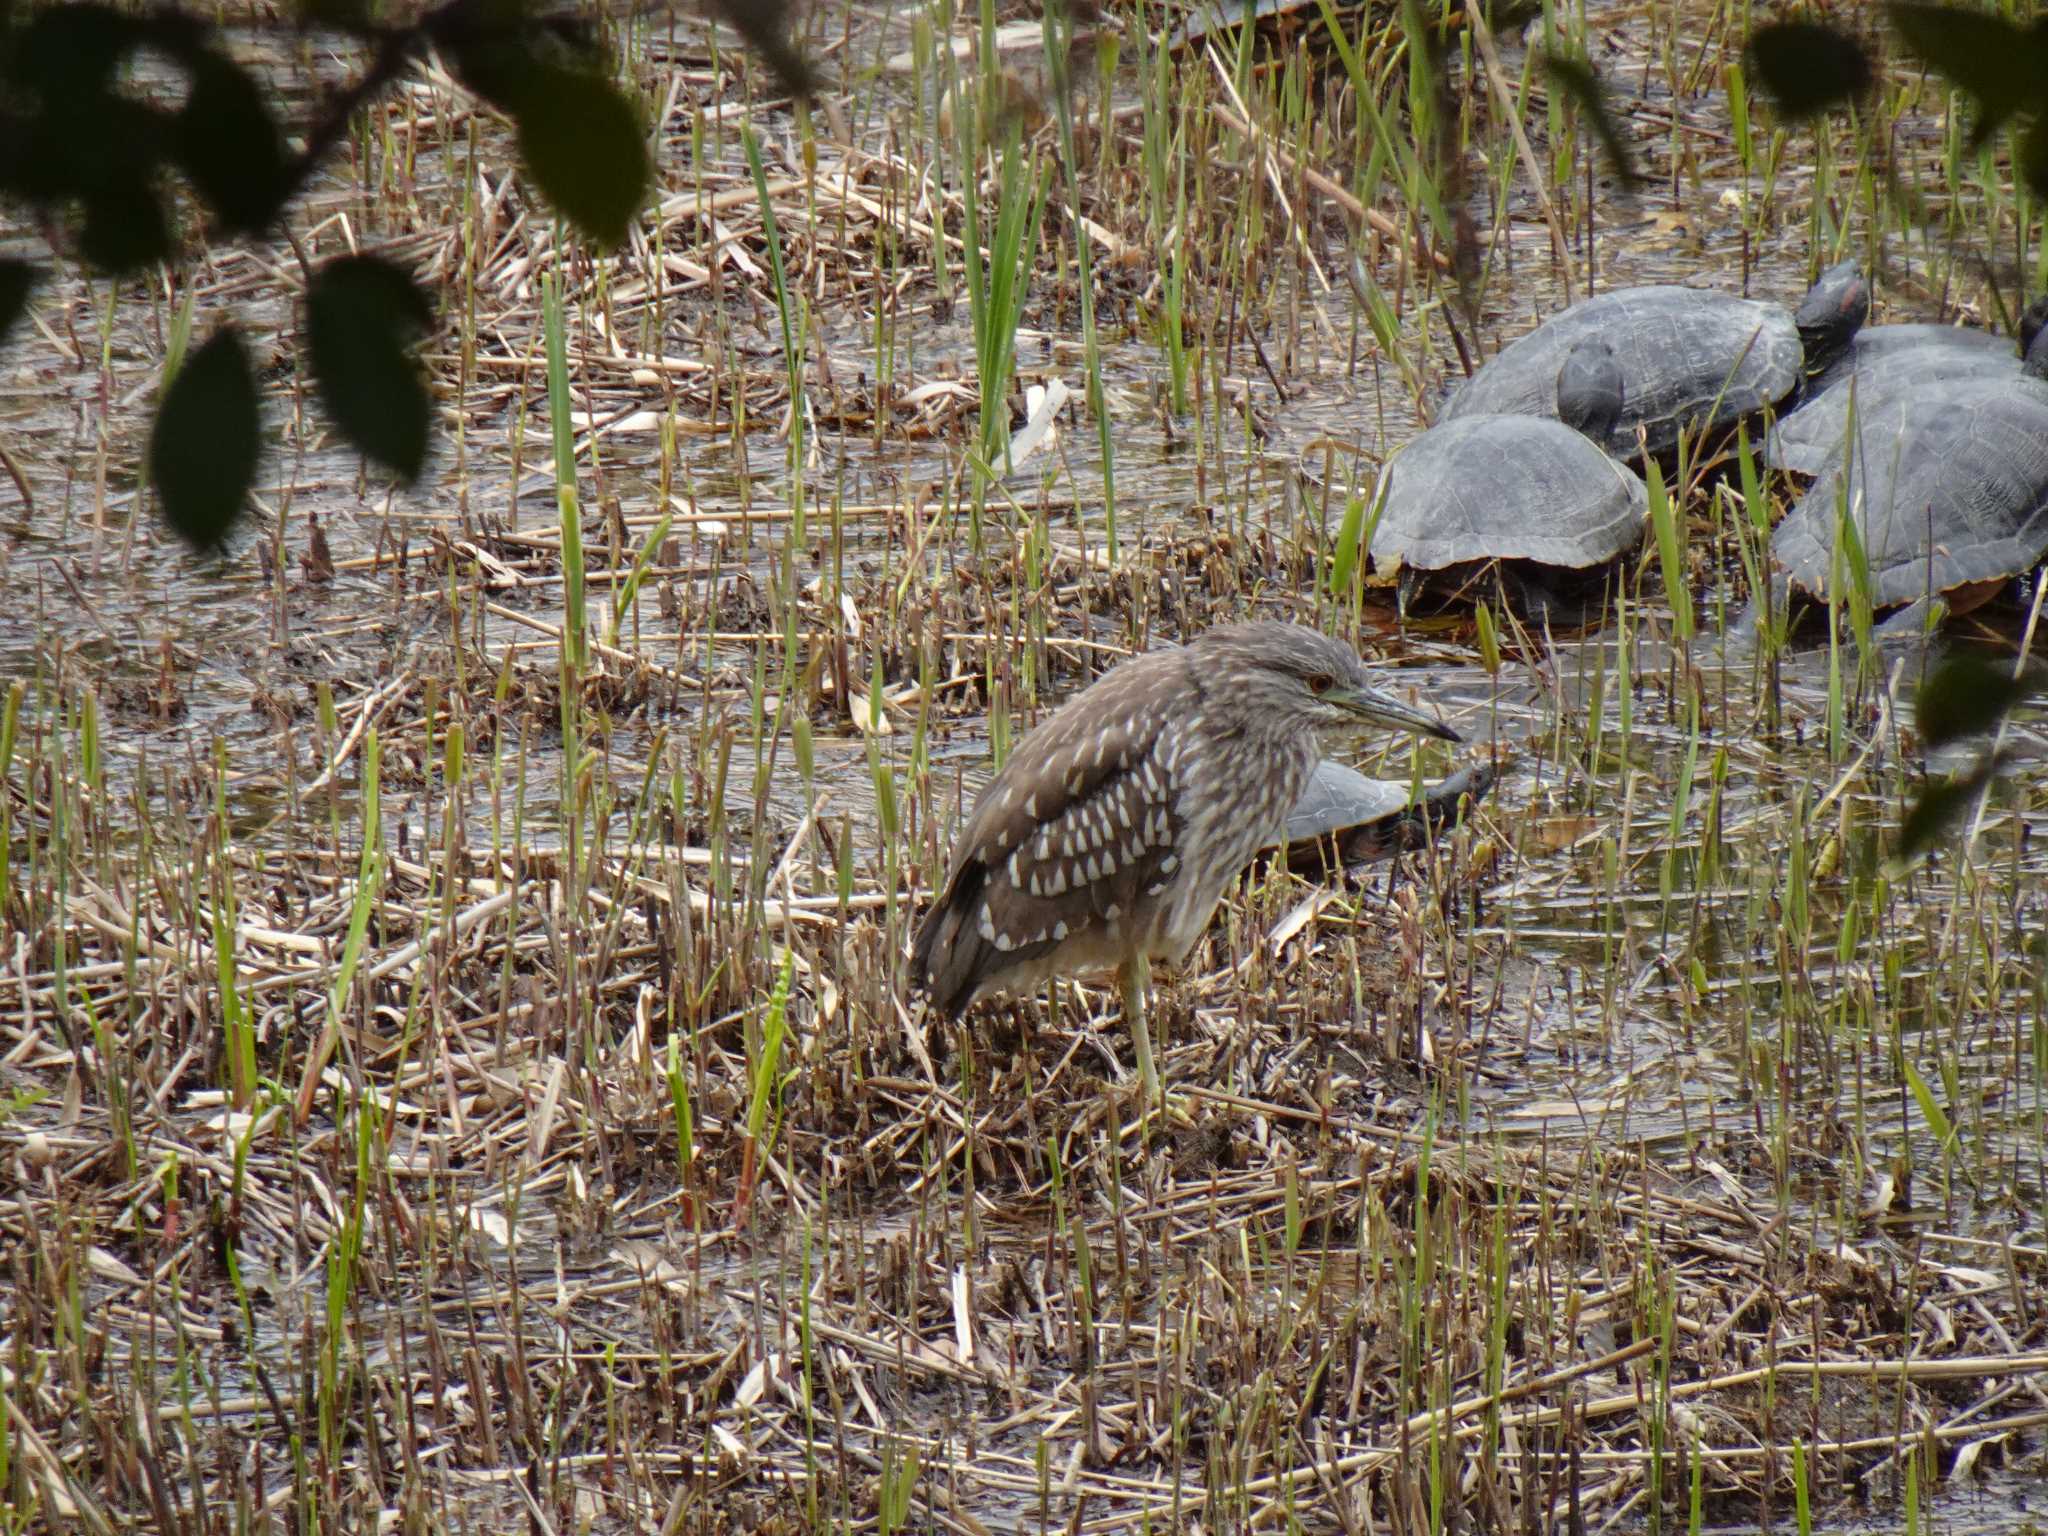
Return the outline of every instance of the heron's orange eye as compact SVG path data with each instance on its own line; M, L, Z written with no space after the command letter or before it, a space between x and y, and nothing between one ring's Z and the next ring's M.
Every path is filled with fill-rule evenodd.
M1319 696L1326 693L1334 684L1334 679L1328 674L1314 674L1307 679L1307 686L1311 693Z

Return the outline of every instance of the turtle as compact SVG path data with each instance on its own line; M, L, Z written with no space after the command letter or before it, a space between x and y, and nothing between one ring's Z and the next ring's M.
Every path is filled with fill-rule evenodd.
M1486 764L1472 764L1425 788L1420 798L1412 798L1410 782L1373 779L1334 758L1318 761L1305 788L1286 819L1281 844L1290 867L1303 874L1320 873L1333 867L1347 869L1421 847L1455 820L1462 804L1475 803L1487 794L1495 781L1495 768Z
M1570 583L1565 573L1601 570L1636 546L1645 526L1648 494L1640 476L1603 450L1626 406L1623 366L1604 339L1584 338L1555 370L1556 416L1497 414L1461 416L1417 435L1388 461L1374 496L1380 507L1369 550L1377 572L1398 572L1402 607L1424 580L1458 587L1488 563L1499 562L1512 590L1528 608L1547 609Z
M1502 414L1550 416L1554 409L1552 386L1564 357L1583 339L1601 337L1612 345L1623 374L1628 404L1602 446L1619 458L1669 457L1682 432L1717 431L1796 396L1806 376L1829 367L1860 327L1868 311L1870 289L1853 259L1826 269L1791 316L1778 306L1708 290L1661 284L1613 290L1575 303L1507 346L1449 395L1438 421Z
M1967 378L1939 382L1916 394L1893 396L1860 413L1854 452L1838 451L1773 534L1773 557L1793 586L1824 600L1832 590L1838 509L1848 507L1867 565L1874 609L1904 608L1893 623L1902 629L1918 625L1932 596L1945 595L1949 613L1966 613L2048 556L2048 333L2036 337L2019 380Z
M2019 350L2008 339L1992 332L1945 325L1913 324L1868 327L1858 333L1841 359L1809 382L1799 405L1774 426L1765 444L1764 459L1772 466L1798 475L1818 475L1842 445L1853 409L1860 416L1882 408L1892 397L1922 397L1933 387L1953 380L1982 379L2010 382L2022 376L2024 354L2038 336L2048 315L2048 300L2037 300L2021 317Z

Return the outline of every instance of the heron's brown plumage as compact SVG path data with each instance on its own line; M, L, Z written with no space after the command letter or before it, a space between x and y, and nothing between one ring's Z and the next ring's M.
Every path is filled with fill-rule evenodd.
M1162 753L1163 701L1189 682L1184 648L1149 652L1124 662L1026 737L980 797L958 839L946 883L919 932L913 955L914 972L943 1014L955 1015L1009 973L1030 972L1088 931L1123 921L1147 888L1174 874L1181 824L1175 801L1171 751Z
M1313 631L1279 623L1254 623L1211 630L1186 644L1125 660L1026 738L981 796L959 837L948 875L916 938L912 971L942 1013L953 1016L986 992L1032 987L1052 974L1179 959L1204 929L1226 884L1279 828L1318 759L1318 728L1355 721L1359 697L1414 728L1446 732L1373 692L1355 652Z

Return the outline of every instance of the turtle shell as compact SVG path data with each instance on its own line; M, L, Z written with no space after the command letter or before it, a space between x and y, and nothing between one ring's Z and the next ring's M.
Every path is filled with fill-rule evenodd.
M1775 426L1767 442L1765 460L1777 468L1804 475L1818 475L1843 446L1852 411L1867 420L1895 400L1924 397L1931 386L1969 379L2011 383L2022 377L2022 363L2010 340L1989 332L1934 325L1901 325L1874 328L1858 334L1847 356L1812 382L1802 403Z
M1334 838L1339 862L1348 865L1369 862L1422 844L1455 818L1461 798L1482 799L1494 783L1495 770L1487 764L1473 764L1426 788L1419 799L1412 799L1409 782L1376 780L1343 763L1325 758L1318 763L1295 806L1286 818L1283 840L1290 848L1290 862L1307 870L1325 858L1321 850Z
M1964 379L1859 411L1858 453L1835 457L1773 534L1773 556L1795 584L1824 599L1830 590L1838 510L1845 496L1868 563L1875 608L1888 609L1939 593L2023 574L2048 555L2048 387L2029 380Z
M1793 317L1778 306L1710 291L1656 285L1608 291L1570 306L1504 348L1450 396L1439 419L1446 422L1490 413L1555 417L1557 377L1567 355L1579 341L1596 336L1608 341L1623 371L1625 407L1606 447L1619 458L1635 458L1640 451L1638 434L1653 457L1673 450L1681 431L1718 430L1788 398L1802 380L1804 349Z
M1804 397L1809 404L1856 374L1867 377L1903 357L1919 354L1944 354L1952 359L2017 357L2018 351L2010 338L1993 331L1948 324L1908 323L1864 327L1849 340L1840 356L1808 381Z
M1285 841L1303 842L1397 815L1408 807L1411 787L1406 782L1374 779L1349 766L1331 759L1320 760L1285 822Z
M1381 477L1384 500L1370 549L1376 567L1404 566L1434 572L1472 561L1514 559L1572 571L1604 564L1633 548L1642 536L1648 495L1641 479L1578 432L1554 420L1528 415L1463 416L1417 435L1390 460Z

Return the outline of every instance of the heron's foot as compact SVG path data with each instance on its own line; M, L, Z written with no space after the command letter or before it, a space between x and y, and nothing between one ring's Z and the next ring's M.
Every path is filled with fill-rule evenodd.
M1198 1101L1192 1096L1176 1090L1167 1090L1147 1114L1148 1121L1156 1121L1160 1128L1177 1131L1194 1129L1198 1122Z
M1156 1079L1148 1083L1141 1077L1126 1085L1125 1091L1137 1095L1137 1122L1150 1128L1176 1130L1189 1129L1197 1123L1198 1103L1194 1097L1176 1089L1163 1086Z

